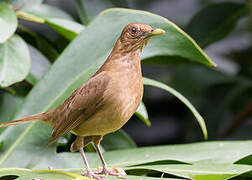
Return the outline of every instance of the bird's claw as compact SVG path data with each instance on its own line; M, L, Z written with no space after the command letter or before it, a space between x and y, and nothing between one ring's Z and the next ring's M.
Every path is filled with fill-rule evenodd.
M81 176L84 176L92 178L99 180L106 180L104 176L100 176L93 172L86 172L81 174L83 175Z
M108 168L110 169L106 168L103 168L101 172L100 172L96 174L103 175L118 176L123 176L127 175L123 169L119 168Z

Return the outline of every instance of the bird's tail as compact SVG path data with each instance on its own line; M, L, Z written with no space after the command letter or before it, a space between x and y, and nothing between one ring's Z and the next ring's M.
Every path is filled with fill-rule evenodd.
M15 125L17 125L29 122L36 121L41 121L46 122L47 118L47 117L45 113L39 113L41 114L36 114L29 116L27 116L21 119L13 121L7 122L0 124L0 127L5 127Z

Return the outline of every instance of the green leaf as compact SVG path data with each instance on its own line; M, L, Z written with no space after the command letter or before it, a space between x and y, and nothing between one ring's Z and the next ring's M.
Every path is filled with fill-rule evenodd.
M216 3L209 6L203 9L194 16L187 27L186 30L196 41L199 45L203 48L211 44L212 43L220 40L227 36L234 28L239 19L246 13L246 8L245 4L241 4L230 2L223 2L221 3Z
M23 100L23 98L9 93L7 92L4 92L0 93L0 123L3 123L9 121L13 118L14 114L16 111L18 106L20 105ZM3 132L4 128L1 128L0 131L0 135Z
M77 34L79 34L84 28L84 26L80 24L73 21L66 20L62 19L61 19L52 18L48 19L44 22L47 24L56 31L60 34L65 37L69 40L71 40L75 38Z
M169 92L175 96L183 102L191 111L195 117L199 124L201 128L205 139L207 139L208 135L207 136L207 131L204 119L202 117L192 104L187 100L184 96L174 89L162 83L151 79L145 78L143 78L143 83L146 85L154 86L160 88Z
M27 75L29 73L30 65L30 59L29 50L26 44L22 38L17 35L13 35L10 39L0 46L0 86L5 87L10 86L10 85L23 80Z
M175 25L166 19L157 15L142 11L123 9L111 9L103 12L75 38L51 67L47 74L37 83L27 97L22 107L15 116L15 119L28 115L48 110L59 105L77 88L88 79L101 67L109 53L113 47L116 40L119 36L124 26L131 22L140 22L147 23L156 28L161 28L166 29L167 33L158 37L154 37L144 51L144 58L160 55L179 55L185 58L189 59L209 65L213 64L191 38ZM0 135L0 139L4 139L6 143L0 155L0 166L7 167L13 166L30 167L35 167L39 164L44 167L51 163L56 166L58 164L62 166L78 165L76 159L71 163L67 164L62 162L74 158L74 153L68 154L56 153L54 145L48 149L43 148L51 135L51 128L46 125L39 122L13 127L8 127L3 134ZM43 161L41 163L41 157L43 157ZM20 156L25 158L18 159ZM36 145L36 149L32 148Z
M135 114L138 118L142 121L149 127L151 126L151 122L150 122L148 117L148 113L145 106L143 102L142 101L138 108Z
M158 165L163 164L169 165L173 164L180 165L187 165L191 164L195 165L199 164L203 165L212 164L218 165L223 164L233 164L239 162L242 158L242 162L247 162L247 165L249 159L251 164L251 155L252 141L217 141L215 142L205 142L188 144L174 145L158 146L137 148L125 150L121 150L104 152L104 157L109 166L116 167L130 167L135 166ZM87 159L89 160L91 167L97 167L100 163L96 153L87 153ZM63 153L61 157L66 156L73 158L71 160L75 162L77 167L82 165L82 160L78 157L80 156L78 153L74 155L69 155L72 153ZM54 168L60 168L60 165L58 165Z
M12 119L12 117L17 109L17 108L20 104L22 102L23 98L9 93L7 92L1 92L0 95L0 123L6 122Z
M200 180L224 180L232 178L252 170L252 166L240 165L232 165L228 164L216 165L209 164L211 165L159 165L149 166L133 167L127 168L128 172L132 172L134 170L145 170L146 174L151 170L153 170L169 174L191 179ZM18 176L23 179L52 179L56 180L61 179L72 180L76 179L83 180L89 179L89 178L81 176L79 171L73 170L70 169L66 171L62 170L32 170L20 168L4 168L0 169L0 173L1 177L9 175L14 175ZM156 178L140 176L133 176L129 175L123 178L131 180L140 179L145 180L164 179L156 177ZM106 179L122 179L119 177L106 177ZM163 178L169 180L178 180L181 178Z
M0 3L0 37L0 43L3 43L9 38L10 38L15 31L17 27L17 18L15 12L10 8L8 4L2 1ZM1 47L1 44L0 45Z
M14 114L17 110L17 109L23 100L23 98L9 93L7 92L4 92L0 93L0 123L3 123L8 121L12 119L14 115ZM0 139L0 152L3 147L4 143L5 142ZM0 128L0 135L3 131L4 133L5 128Z
M142 169L159 171L165 173L191 179L198 180L226 180L243 174L252 170L252 166L244 165L221 164L197 164L195 165L159 165L145 166L141 166L126 168L131 170Z
M167 164L229 164L238 163L242 159L243 165L245 161L248 165L249 159L251 165L251 153L252 141L231 141L229 142L221 141L211 142L197 143L178 145L172 145L148 147L138 148L134 148L126 150L108 151L103 153L107 164L111 167L124 167ZM47 151L40 149L40 151L35 153L31 153L30 148L39 147L44 147L47 142L46 142L41 145L37 143L33 147L23 146L22 154L25 158L16 159L16 162L5 162L5 167L15 166L19 162L25 162L24 166L30 168L48 168L48 166L55 168L83 168L83 163L79 153L57 153L51 149ZM102 165L101 164L97 153L86 153L91 167L95 168ZM31 141L34 143L42 135L46 135L44 131L41 135L33 134L37 139ZM31 157L33 158L30 164L23 160ZM11 159L13 160L17 157L18 153L16 153ZM65 160L69 163L64 164Z

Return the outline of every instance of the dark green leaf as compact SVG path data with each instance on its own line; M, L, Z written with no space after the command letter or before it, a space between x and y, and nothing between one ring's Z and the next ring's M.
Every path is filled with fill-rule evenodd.
M211 44L212 43L222 39L228 35L234 28L237 22L245 13L246 12L246 8L244 4L241 4L229 2L224 2L222 3L218 3L210 5L210 6L203 9L194 16L187 27L186 30L196 41L199 45L203 48Z
M0 43L2 43L3 43L9 38L10 38L15 31L17 27L17 18L15 12L10 8L8 4L3 1L1 1L0 4L0 38ZM0 44L0 45L1 47L2 45Z

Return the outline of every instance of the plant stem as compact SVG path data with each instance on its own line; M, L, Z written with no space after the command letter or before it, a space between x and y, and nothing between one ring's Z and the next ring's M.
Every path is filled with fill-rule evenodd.
M16 15L21 19L28 20L26 21L31 21L37 23L45 23L45 20L44 19L28 13L21 11L16 11Z

